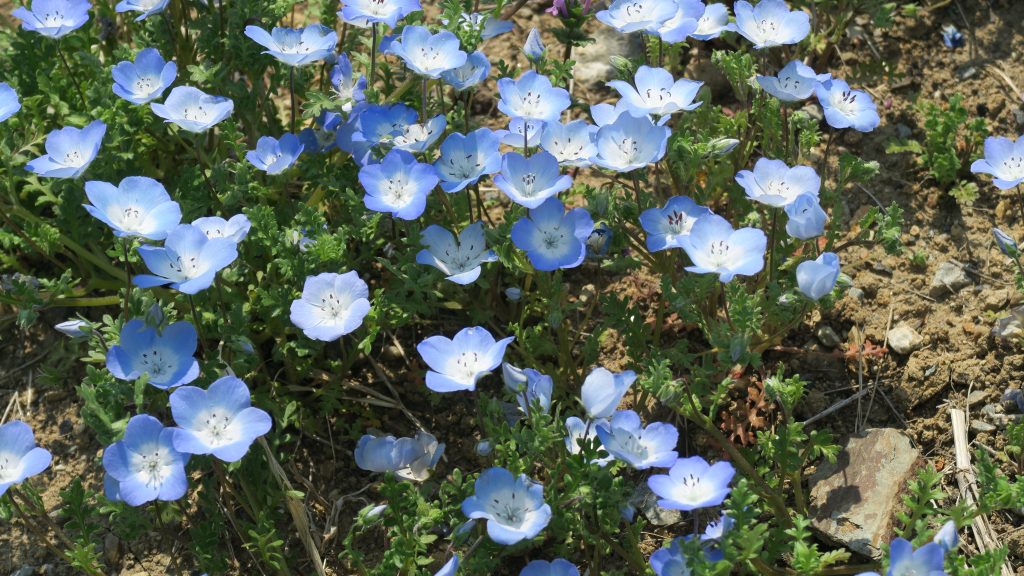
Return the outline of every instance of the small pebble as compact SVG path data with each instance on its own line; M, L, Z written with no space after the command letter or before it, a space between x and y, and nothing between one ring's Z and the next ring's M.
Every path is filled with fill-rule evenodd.
M980 420L973 420L970 425L971 430L977 433L989 433L993 432L997 430L996 426Z
M830 326L826 325L820 325L815 332L817 338L822 345L828 348L836 348L841 344L842 340Z
M980 390L975 390L970 393L967 399L968 406L973 406L978 404L984 401L988 396L988 392Z

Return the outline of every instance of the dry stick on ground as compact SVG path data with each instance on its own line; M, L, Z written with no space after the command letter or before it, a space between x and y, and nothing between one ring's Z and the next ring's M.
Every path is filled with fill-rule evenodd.
M956 408L949 411L952 423L956 465L956 478L959 489L960 498L965 501L969 506L976 507L979 499L976 478L973 470L969 448L967 414L962 410ZM978 547L982 552L1001 547L998 537L990 525L986 515L980 514L973 519L971 526ZM1015 574L1009 563L1004 561L1000 570L1000 576L1011 576Z
M265 439L261 437L258 441L265 453L271 471L284 495L285 504L291 516L300 538L319 576L326 576L324 565L310 529L309 512L304 503L291 495L294 490L283 469L277 460Z
M858 429L862 428L867 425L867 422L872 410L875 396L878 389L879 382L882 372L880 364L877 368L875 380L871 388L871 395L862 421L857 426ZM894 303L891 301L889 309L888 319L882 346L883 349L887 347L888 341L888 336L892 323L894 311Z

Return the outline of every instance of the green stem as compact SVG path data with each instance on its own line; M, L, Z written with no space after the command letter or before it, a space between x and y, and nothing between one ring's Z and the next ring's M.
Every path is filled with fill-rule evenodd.
M131 293L131 276L129 256L130 254L128 237L122 240L122 244L124 255L125 277L125 294L123 306L123 317L126 324L129 320L129 304Z
M376 69L376 60L378 32L377 22L371 23L371 56L370 71L367 86L368 88L372 89L374 85Z
M83 109L87 108L86 100L80 84L69 65L61 46L61 41L59 38L56 44L58 54L70 79L74 85L79 96Z
M296 134L296 109L295 86L295 67L291 66L289 69L289 78L290 98L291 110L290 125L292 134Z

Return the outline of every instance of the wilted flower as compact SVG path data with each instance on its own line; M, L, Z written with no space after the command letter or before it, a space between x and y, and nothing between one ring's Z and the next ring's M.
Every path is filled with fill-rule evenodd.
M237 244L244 240L251 228L251 223L247 216L243 214L237 214L226 220L220 217L202 217L193 221L192 225L200 229L209 239L222 238L228 238Z
M139 176L125 177L116 187L110 183L99 181L87 181L84 186L87 198L91 204L83 204L84 208L94 217L109 226L118 238L140 237L152 240L162 240L180 223L181 211L179 204L173 201L162 184L151 178Z
M356 463L359 468L372 472L392 472L405 479L419 481L426 480L444 452L445 445L438 442L434 436L424 431L419 431L414 438L397 438L393 436L375 437L371 435L363 435L358 442L354 454Z
M417 162L413 155L403 150L393 149L377 164L369 164L361 168L358 174L359 181L366 192L363 199L367 209L392 214L393 217L405 220L413 220L419 217L425 209L427 196L440 181L433 165Z
M27 163L26 169L41 176L56 178L76 178L82 175L97 155L106 131L106 126L101 120L95 120L83 128L67 127L51 131L46 138L45 145L46 154Z
M457 284L464 285L474 282L480 276L482 263L496 261L498 256L486 247L482 222L474 222L460 232L457 240L452 233L440 226L432 224L421 233L421 244L427 247L417 254L416 261L421 264L432 266L445 273L447 279Z
M619 115L613 122L601 126L597 135L597 144L598 154L592 160L595 165L618 172L629 172L660 161L664 156L670 131L667 127L655 125L648 115L634 115L630 110Z
M440 156L434 165L440 176L442 189L448 193L458 192L467 186L474 184L484 175L493 174L501 170L502 158L499 148L500 144L499 136L487 128L480 128L467 135L451 133L440 146Z
M690 36L701 41L708 41L716 38L724 31L736 31L735 25L729 22L729 12L727 6L721 3L714 3L708 4L702 17L698 19L697 28Z
M818 196L810 194L801 194L784 208L788 218L786 229L787 233L792 237L803 240L814 238L824 233L827 215L820 205Z
M21 105L16 91L10 85L5 82L0 82L0 122L7 120L21 109Z
M728 283L737 275L753 276L763 269L767 238L761 230L754 228L743 228L735 231L727 220L714 214L700 217L693 225L688 236L679 242L694 264L685 268L688 272L718 274L721 282Z
M210 454L225 462L235 462L244 456L255 439L267 433L272 425L271 417L264 411L251 405L251 394L245 383L235 376L224 376L213 382L207 390L189 386L177 388L169 397L170 408L177 427L173 440L174 448L182 453L200 455Z
M163 93L176 79L177 71L176 64L172 61L165 61L157 50L153 48L145 48L136 55L134 62L123 61L114 66L111 71L114 83L112 89L116 95L134 104L141 105L161 97Z
M377 23L385 23L389 28L394 28L398 21L410 13L422 10L419 0L343 0L342 7L338 14L345 22L364 28Z
M628 370L621 373L613 373L605 368L599 367L592 370L585 379L581 391L581 401L589 417L593 419L599 419L611 417L621 400L637 377L636 373Z
M209 95L196 88L189 86L179 86L174 88L162 104L158 103L152 103L151 108L156 115L165 119L165 122L172 123L189 132L201 133L206 131L232 114L233 110L233 103L231 99L225 97Z
M1003 190L1013 188L1024 182L1024 137L1020 137L1016 141L1003 137L987 137L984 143L984 158L974 161L971 167L971 172L989 174L994 176L993 181L997 188Z
M24 422L16 420L0 425L0 497L13 485L19 484L28 478L41 473L49 467L52 459L51 453L45 449L36 446L34 435L30 426Z
M755 6L744 0L737 0L734 6L736 17L736 30L754 44L755 49L798 43L810 33L810 18L808 14L799 10L791 11L784 0L762 0Z
M256 168L265 172L270 175L280 174L294 164L305 147L299 137L291 133L285 133L278 139L268 136L259 137L255 150L246 152L246 160Z
M675 450L678 439L678 431L672 424L657 421L644 428L638 414L632 411L625 410L615 412L609 421L596 423L596 432L604 448L610 455L636 469L642 470L654 467L666 468L672 466L679 456Z
M487 519L487 533L494 542L505 545L513 545L523 540L533 538L547 526L552 514L551 507L543 501L543 486L531 480L524 473L517 477L504 468L495 467L482 472L475 482L475 493L462 502L462 512L471 519Z
M797 60L793 60L780 70L776 76L757 76L756 79L759 85L767 92L776 98L784 102L795 102L807 99L813 94L817 83L825 82L831 79L831 74L816 74L812 68Z
M154 417L142 413L128 420L123 439L107 447L103 455L103 465L107 475L105 482L106 495L109 500L122 501L131 506L138 506L154 500L171 501L181 498L187 492L188 482L184 467L190 456L174 449L173 440L177 430L165 427Z
M673 248L682 248L682 239L688 236L693 225L701 216L712 214L711 210L698 204L690 198L685 196L675 196L670 198L663 208L651 208L644 211L639 218L640 224L647 233L646 243L648 251L653 252Z
M250 25L245 27L244 34L267 50L262 53L271 55L279 61L289 66L302 67L323 60L333 54L338 38L335 31L320 24L310 24L304 28L298 29L275 27L269 32L257 26Z
M140 12L141 14L135 18L136 22L142 21L150 16L163 12L169 4L169 0L121 0L115 7L116 13L131 12Z
M868 93L863 91L852 90L844 80L834 79L816 85L815 90L817 98L823 109L825 120L833 129L852 128L861 132L869 132L878 126L880 121L876 106Z
M498 109L511 118L520 118L530 120L557 121L562 112L568 108L571 103L570 96L565 89L553 86L549 78L530 69L516 80L509 78L499 79L497 84L500 95Z
M474 391L478 381L501 364L506 348L515 338L511 336L497 341L484 327L467 327L459 331L452 339L439 335L429 337L417 345L417 350L430 369L426 375L426 384L429 389L437 392Z
M657 34L658 29L666 22L674 17L677 11L676 2L668 0L614 0L606 10L602 10L596 13L596 18L603 23L624 34L633 32L642 31L652 34Z
M135 285L144 288L167 285L185 294L195 294L207 288L213 283L216 273L234 262L238 255L236 242L228 238L209 238L200 228L187 224L179 224L168 233L163 247L144 245L136 248L152 274L138 274L132 279Z
M694 110L703 103L693 101L704 82L682 79L676 80L665 68L655 68L643 65L638 68L634 79L635 87L621 80L612 81L607 84L617 91L631 112L664 116L683 110Z
M593 230L594 224L588 212L582 208L574 208L565 213L563 204L554 196L546 200L537 207L528 211L528 215L516 221L511 228L511 238L516 247L526 252L534 268L539 271L551 271L561 268L572 268L578 266L586 256L586 246L585 242Z
M535 560L526 565L518 576L579 576L579 571L577 567L567 560L559 558L550 562L543 560Z
M653 475L648 480L648 487L660 498L657 505L663 508L686 511L720 505L731 490L729 484L735 474L735 469L730 463L722 461L712 465L699 456L681 458L672 465L667 475Z
M88 0L34 0L30 6L19 6L11 14L22 21L22 29L53 38L60 38L79 28L89 20L89 11L92 6Z
M542 41L539 31L535 28L531 28L526 41L522 49L525 56L532 62L536 62L543 58L546 49Z
M545 122L541 138L541 147L556 158L560 164L577 167L587 167L591 165L591 158L597 154L596 138L599 128L582 120L576 120L565 124L557 122Z
M999 248L1003 254L1012 258L1016 258L1019 257L1020 253L1017 242L1005 232L998 228L993 228L992 233Z
M796 274L799 291L810 299L816 301L830 293L835 286L840 270L839 258L836 254L829 252L824 252L815 260L804 261L797 266Z
M459 39L452 32L444 30L432 35L427 28L420 26L406 26L403 30L401 36L390 43L387 52L400 57L408 68L419 75L435 79L440 77L443 72L457 68L465 64L467 60L467 54L460 49Z
M536 208L546 200L572 187L572 180L570 176L560 174L558 161L552 154L542 151L527 158L515 151L504 154L501 173L494 177L494 184L514 202L530 209Z
M964 45L965 41L963 34L952 23L942 27L941 34L943 43L947 48L954 49L962 47Z
M290 312L290 320L309 338L324 341L332 341L352 332L362 324L363 320L370 310L369 293L368 286L358 275L355 270L343 274L323 273L306 278L301 298L292 301Z
M745 170L738 172L735 178L751 200L773 207L784 207L791 203L799 196L805 194L817 197L820 189L821 180L813 168L805 166L788 167L784 161L762 158L756 162L753 171Z
M444 71L441 75L441 79L458 91L462 91L475 86L487 78L490 72L491 65L485 54L479 50L469 54L464 64L458 67Z
M143 320L133 319L124 324L120 333L120 343L110 347L106 357L106 367L115 378L132 381L146 375L148 383L160 389L166 389L190 383L199 376L200 367L194 356L198 343L196 330L190 322L182 321L171 324L158 333L155 327L147 326Z

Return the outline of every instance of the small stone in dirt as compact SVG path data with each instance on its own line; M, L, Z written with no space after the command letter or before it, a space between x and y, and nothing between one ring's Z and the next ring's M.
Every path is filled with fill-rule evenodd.
M831 327L827 325L820 325L815 332L817 338L822 345L828 348L836 348L842 343L841 339Z
M1018 126L1020 127L1024 127L1024 109L1020 108L1013 108L1012 112Z
M875 262L872 266L872 270L880 274L892 276L894 270L889 266L881 262Z
M971 284L970 278L961 266L951 261L941 263L932 278L930 286L930 295L934 298L945 297L952 293L955 293Z
M989 433L993 432L997 430L996 426L980 420L972 420L970 424L970 429L977 433Z
M967 400L968 406L973 406L985 401L988 396L988 392L981 390L973 390L968 396Z
M665 526L680 523L683 519L683 515L681 511L661 508L657 504L658 497L650 490L646 483L641 483L637 488L633 496L628 502L638 509L651 524L658 526Z
M986 404L980 411L981 415L987 419L991 420L999 416L1004 415L1004 407L1000 404Z
M923 343L923 337L915 330L907 324L901 322L887 332L888 347L898 354L907 355L920 348Z
M32 566L24 565L18 569L11 573L11 576L32 576L35 574L35 570Z
M920 454L906 435L895 429L871 429L861 436L851 437L840 452L834 465L825 461L810 478L810 509L813 528L818 531L827 539L861 554L877 559L883 557L882 549L891 539L892 524L895 513L901 506L900 495L915 470Z
M847 295L857 300L862 300L865 298L865 294L863 290L856 287L852 287L847 290Z
M594 42L573 52L572 57L576 62L574 70L576 82L589 88L604 87L605 82L613 79L617 76L615 69L610 62L610 56L617 55L631 59L643 58L643 47L640 35L634 34L623 35L606 26L602 26L593 33Z
M973 66L968 66L962 68L957 71L957 75L960 80L966 80L971 78L977 74L977 68Z
M905 124L899 122L895 127L898 137L902 139L907 139L911 137L912 133L912 129Z
M114 533L108 533L104 538L103 549L104 547L104 557L108 565L118 565L121 557L120 544L119 538Z

